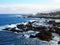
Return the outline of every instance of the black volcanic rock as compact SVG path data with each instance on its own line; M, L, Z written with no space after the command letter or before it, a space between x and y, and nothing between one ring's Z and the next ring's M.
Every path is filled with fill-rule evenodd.
M41 40L49 41L52 40L52 34L48 31L42 30L44 31L39 32L41 33L36 34L36 37Z
M55 27L51 27L50 29L49 27L49 32L54 33L56 32Z
M12 28L4 28L6 29L2 29L5 30L10 30Z
M13 28L11 28L10 31L19 33L20 32L25 32L22 30L16 30L15 27Z
M25 27L24 24L21 24L17 25L17 28L22 29Z
M56 27L52 26L54 27L49 28L49 32L50 32L53 33L51 32L56 33L60 35L60 28Z
M48 29L44 26L38 26L33 28L35 29L33 30L37 30L38 31Z
M60 28L55 28L55 33L56 33L60 35Z
M54 21L52 20L46 23L51 24L54 26L60 27L60 22L55 22L55 19Z
M58 27L60 27L60 22L57 22L56 25Z
M37 38L41 40L48 41L52 40L52 34L48 31L43 30L39 33L38 33L34 36L35 35L30 35L30 38Z
M20 32L24 32L24 30L16 30L16 27L12 28L6 28L2 30L5 30L15 32L19 33Z
M60 41L57 43L60 44Z
M31 34L29 38L36 38L36 36L32 35Z
M27 28L27 30L33 30L33 26L32 26L34 22L37 22L35 21L31 22L28 22L26 26Z
M50 24L54 24L52 25L56 24L55 20L52 20L46 23Z

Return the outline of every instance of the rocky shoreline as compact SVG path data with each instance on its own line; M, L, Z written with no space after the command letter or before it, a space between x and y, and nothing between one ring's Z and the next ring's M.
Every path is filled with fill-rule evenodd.
M58 34L60 36L60 22L55 22L55 20L45 21L47 22L44 22L48 24L52 26L45 26L39 25L39 21L33 20L35 21L30 21L19 24L18 23L15 27L11 28L9 28L11 27L7 28L1 30L9 31L13 32L22 33L30 31L37 31L38 33L34 35L30 35L29 38L37 38L44 41L50 41L54 39L55 37L55 36L51 34L53 33ZM57 44L60 44L60 40L57 40L59 41L55 41L59 43ZM60 39L60 37L58 38ZM24 36L24 35L23 34L23 36Z

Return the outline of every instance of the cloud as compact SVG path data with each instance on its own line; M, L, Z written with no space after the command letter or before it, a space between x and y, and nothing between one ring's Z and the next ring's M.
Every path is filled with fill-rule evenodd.
M53 0L53 2L58 3L60 3L60 0Z
M0 3L0 13L35 13L44 11L50 9L55 9L59 7L60 9L60 6L58 5L54 5L56 6L52 5L43 5L31 4L15 4L5 5L1 5Z

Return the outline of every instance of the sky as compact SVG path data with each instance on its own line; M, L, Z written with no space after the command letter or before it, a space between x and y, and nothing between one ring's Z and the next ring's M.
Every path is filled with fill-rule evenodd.
M32 13L45 12L43 11L47 12L51 10L59 9L58 10L60 9L60 0L0 0L0 14L28 14Z

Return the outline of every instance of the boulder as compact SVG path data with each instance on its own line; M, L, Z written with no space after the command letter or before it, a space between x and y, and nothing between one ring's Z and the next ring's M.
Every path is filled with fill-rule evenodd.
M41 33L36 34L36 37L41 40L49 41L52 40L52 34L48 31L42 30L44 31L39 32Z
M19 24L21 25L17 25L17 28L22 29L26 26L23 24Z
M55 33L59 34L60 36L60 28L56 27L58 28L55 28Z
M19 33L20 32L25 32L22 30L16 30L16 27L12 28L11 27L10 31Z
M34 35L30 35L30 38L37 38L44 41L48 41L52 40L53 35L52 37L52 35L53 34L48 31L43 30L41 31L39 32L41 33L37 33L34 37Z
M44 30L48 29L44 26L36 26L38 27L33 27L33 31L38 31Z
M60 41L57 43L60 44Z
M55 27L51 27L50 29L49 27L49 32L54 33L55 33L56 29L55 31Z
M31 34L29 38L36 38L36 36L32 35Z
M52 20L46 23L50 24L55 24L56 23L55 20Z
M4 29L2 30L8 30L8 31L12 28L6 28Z

